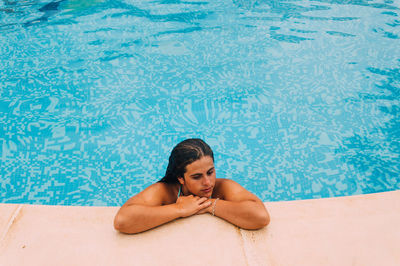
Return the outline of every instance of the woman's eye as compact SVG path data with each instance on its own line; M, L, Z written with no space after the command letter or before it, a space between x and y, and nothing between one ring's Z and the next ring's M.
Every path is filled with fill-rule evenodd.
M212 170L207 173L209 175L210 175L215 171Z

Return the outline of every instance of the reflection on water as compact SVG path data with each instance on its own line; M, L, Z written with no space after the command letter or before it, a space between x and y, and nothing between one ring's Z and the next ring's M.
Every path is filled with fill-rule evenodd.
M266 201L339 196L398 189L400 184L395 174L399 169L399 64L400 52L398 48L399 9L391 2L363 1L170 1L80 1L62 0L58 1L4 1L0 3L0 89L1 197L4 202L24 202L45 204L118 205L163 175L170 150L181 139L194 136L204 138L215 150L218 175L236 180Z

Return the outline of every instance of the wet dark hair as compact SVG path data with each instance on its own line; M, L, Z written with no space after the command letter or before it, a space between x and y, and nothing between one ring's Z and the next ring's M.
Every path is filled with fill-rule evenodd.
M200 139L194 138L192 139L187 139L177 144L173 149L171 153L169 159L169 163L165 175L159 182L168 183L178 183L178 177L183 177L186 170L186 166L191 163L205 156L210 156L214 162L214 157L213 152L208 144Z

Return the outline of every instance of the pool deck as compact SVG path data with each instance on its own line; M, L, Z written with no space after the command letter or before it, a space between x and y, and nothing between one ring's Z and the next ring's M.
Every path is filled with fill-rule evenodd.
M113 218L118 208L114 207L82 207L0 204L0 265L172 265L340 265L374 265L400 266L400 190L396 191L356 196L283 202L265 202L271 216L271 223L265 228L256 231L242 230L220 219L207 214L177 220L143 233L132 235L127 235L116 232L113 228Z

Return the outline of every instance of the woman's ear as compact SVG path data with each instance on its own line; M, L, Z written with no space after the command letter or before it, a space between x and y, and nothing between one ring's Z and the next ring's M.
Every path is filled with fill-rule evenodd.
M178 177L178 180L181 185L184 185L184 178L182 177Z

